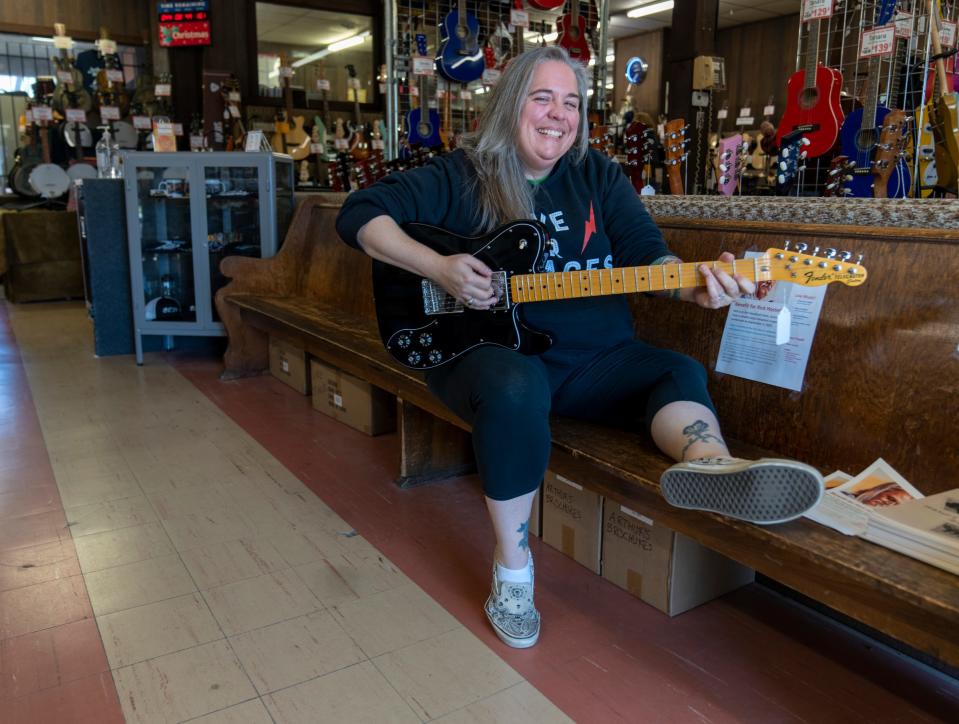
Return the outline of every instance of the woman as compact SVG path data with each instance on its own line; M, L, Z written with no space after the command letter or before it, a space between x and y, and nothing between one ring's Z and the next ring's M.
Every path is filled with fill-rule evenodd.
M786 460L742 461L729 457L708 392L704 367L688 357L634 340L631 313L624 295L522 305L526 324L553 336L553 347L535 357L493 346L481 346L427 373L429 389L472 426L474 449L497 542L493 567L493 589L484 609L496 633L508 645L520 648L536 644L541 621L533 603L533 570L527 530L532 500L546 470L550 448L549 413L638 427L644 423L659 449L680 463L664 473L661 482L665 498L677 506L715 511L761 524L798 517L820 499L823 479L813 468ZM624 175L608 158L588 149L587 123L582 108L586 95L586 72L559 47L541 47L513 58L494 90L476 132L463 138L458 150L413 171L393 175L369 189L349 195L336 226L343 239L379 260L433 280L473 310L487 310L497 301L488 266L468 254L442 256L404 233L399 224L418 220L465 236L485 232L520 217L541 219L551 235L547 271L677 262ZM725 307L742 294L756 292L752 281L703 266L704 287L673 292L671 296L710 309ZM719 261L730 262L734 256L724 252Z

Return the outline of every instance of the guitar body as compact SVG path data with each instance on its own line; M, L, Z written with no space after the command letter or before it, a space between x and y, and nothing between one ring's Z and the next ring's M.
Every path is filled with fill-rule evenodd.
M540 354L552 344L550 336L527 327L518 316L518 305L505 306L501 309L473 311L447 297L445 301L452 308L447 313L427 314L424 310L424 278L381 262L373 261L374 301L381 338L390 354L402 365L415 369L428 369L457 358L476 347L489 344L529 354ZM525 274L541 271L547 236L545 228L536 221L516 221L481 237L463 237L429 225L408 224L403 227L413 238L443 255L469 253L482 261L493 270L505 272L506 281L514 273Z
M436 68L443 76L452 81L465 84L480 78L485 68L483 53L478 41L480 26L476 17L467 12L465 20L461 26L459 10L454 9L445 16L441 29L442 39L438 55L435 61Z
M956 191L959 178L959 117L957 117L957 93L946 93L939 98L935 105L935 114L930 107L930 119L935 140L935 162L938 179L937 186L948 191Z
M528 4L540 10L554 10L561 7L565 4L565 0L528 0Z
M827 153L835 144L843 116L839 101L842 82L842 76L840 72L818 64L816 72L815 87L808 90L804 89L806 73L804 69L795 72L788 80L786 109L777 129L776 143L781 146L783 137L800 129L811 144L806 148L807 157L814 158Z
M407 113L408 144L412 146L417 145L422 145L430 148L442 145L443 141L440 135L440 120L439 113L434 109L425 109L415 108Z
M851 173L852 179L845 182L844 186L848 191L847 195L863 198L874 198L873 156L880 137L880 129L890 110L882 106L876 106L876 128L862 128L863 110L858 108L847 116L841 128L840 137L841 154L856 164ZM911 177L906 163L900 158L892 170L887 183L886 198L903 198L907 196L910 188Z
M577 16L574 24L572 15L563 15L557 23L557 28L560 33L557 44L566 49L571 58L584 64L588 64L590 57L590 50L587 42L586 27L586 19L581 16Z

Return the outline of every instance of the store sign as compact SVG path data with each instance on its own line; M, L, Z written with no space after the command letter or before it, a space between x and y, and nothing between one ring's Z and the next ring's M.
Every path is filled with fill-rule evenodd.
M944 21L941 23L940 36L941 46L951 48L956 46L957 23L953 22Z
M202 46L211 44L208 0L184 0L169 2L158 2L158 27L160 46L165 47Z
M897 11L894 19L895 31L895 37L907 39L912 37L912 30L913 14Z

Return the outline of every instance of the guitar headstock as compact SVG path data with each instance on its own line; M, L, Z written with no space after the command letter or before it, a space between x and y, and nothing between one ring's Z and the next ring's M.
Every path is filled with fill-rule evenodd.
M797 242L791 250L791 242L787 240L782 249L771 248L767 250L765 256L757 259L761 273L767 273L770 280L790 282L809 287L820 286L834 282L838 282L848 286L860 286L868 276L866 268L861 265L862 255L858 255L856 260L852 261L853 254L848 251L838 251L832 248L821 250L817 245L810 254L805 253L809 246L803 242Z
M909 134L912 117L906 115L905 111L894 109L887 114L880 129L880 135L874 158L872 171L876 184L886 184L898 162L905 154L905 147Z
M427 47L427 36L423 33L416 33L415 37L415 41L417 50L417 55L422 56L427 56L428 52Z
M667 167L672 166L678 166L686 159L686 146L688 142L686 138L686 132L688 127L684 119L680 118L667 121L665 128L665 163Z
M851 190L844 186L845 183L853 179L852 171L857 164L844 155L837 155L833 159L827 172L827 176L823 192L824 197L844 196L852 194Z
M799 131L783 136L778 158L778 167L776 179L776 191L781 195L787 194L792 187L799 172L805 170L804 162L807 154L805 149L811 142Z
M738 186L742 161L741 156L743 144L743 137L740 133L720 140L717 149L718 168L717 185L719 192L724 195L732 195Z

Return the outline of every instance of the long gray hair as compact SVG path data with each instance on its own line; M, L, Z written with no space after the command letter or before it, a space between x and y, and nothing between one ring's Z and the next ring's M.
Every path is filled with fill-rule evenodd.
M587 75L583 65L570 59L565 49L558 46L544 46L524 52L511 60L493 90L476 131L462 135L459 143L477 171L466 191L477 200L478 213L477 224L479 232L486 232L507 221L534 216L534 190L526 179L524 166L517 152L516 142L519 120L529 92L535 70L542 62L555 61L565 63L574 73L579 95L579 122L576 139L571 149L575 162L581 162L588 150L588 127L585 106L587 95Z

